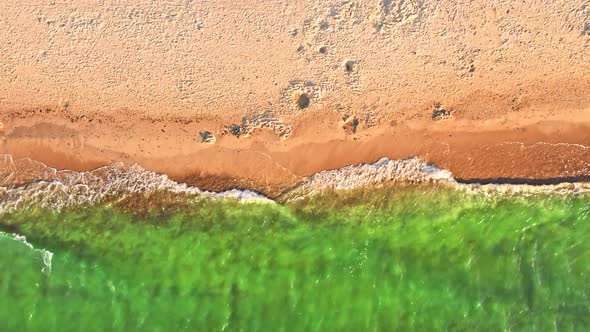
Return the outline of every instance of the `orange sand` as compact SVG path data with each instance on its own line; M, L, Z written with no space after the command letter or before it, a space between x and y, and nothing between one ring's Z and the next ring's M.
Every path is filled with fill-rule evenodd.
M273 195L317 171L380 159L418 156L452 171L456 177L468 179L513 178L565 178L590 175L588 148L590 144L590 5L589 1L533 0L526 2L473 0L459 4L452 0L348 1L287 0L201 1L136 1L131 5L112 0L101 2L74 0L57 2L4 0L0 5L0 102L0 153L32 158L58 168L85 170L118 161L134 163L208 189L251 188ZM430 115L439 102L453 117L434 122ZM301 105L293 96L304 93L310 99ZM216 139L202 144L202 133L211 133Z

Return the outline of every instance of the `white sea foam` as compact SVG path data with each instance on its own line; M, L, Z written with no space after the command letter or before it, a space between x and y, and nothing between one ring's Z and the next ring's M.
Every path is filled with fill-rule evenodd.
M388 184L401 182L410 183L437 182L443 182L456 183L450 171L441 169L426 163L418 158L414 158L403 160L392 160L383 158L374 163L349 166L334 170L323 171L315 174L298 186L287 195L290 197L300 197L319 193L327 189L340 190L349 190L357 188L370 186L377 187Z
M0 213L34 206L59 210L67 207L98 203L108 198L124 197L129 194L162 191L187 194L187 197L204 198L231 198L246 202L272 202L271 200L252 191L244 190L231 190L219 193L202 191L198 188L175 182L164 175L143 169L138 165L129 165L118 163L85 172L78 172L66 170L60 171L29 159L13 160L9 155L0 155ZM348 190L366 187L374 188L399 183L435 183L474 193L511 195L510 194L526 195L537 193L547 193L558 194L590 192L590 183L564 183L552 185L478 184L468 184L456 182L450 171L438 168L418 158L412 158L404 160L392 160L384 158L376 162L349 166L334 170L323 171L312 175L284 195L282 200L292 200L317 194L328 189L335 190Z
M52 265L53 253L47 250L43 249L36 249L32 244L28 242L25 236L13 233L12 234L8 233L0 232L0 237L6 237L16 241L22 242L26 246L39 255L42 260L43 264L42 272L46 274L50 274L51 272Z
M397 183L435 183L443 185L470 193L477 193L487 195L526 195L542 193L555 194L583 193L590 192L590 183L582 182L573 183L567 182L547 185L511 184L474 184L460 183L455 179L450 171L438 168L418 158L412 158L404 160L392 160L383 158L374 163L354 165L334 170L323 171L315 174L283 196L285 200L294 200L317 194L329 189L334 190L349 190L366 187L376 188Z
M590 193L590 183L586 182L577 182L575 183L567 182L557 184L543 185L513 184L466 184L456 183L455 188L464 190L468 192L484 194L507 195L517 195L524 196L543 193L544 194L553 194L558 195L575 194Z
M263 196L250 190L231 190L217 193L204 191L194 187L178 183L161 174L146 170L138 165L128 165L121 163L117 163L86 172L78 172L66 170L60 171L29 159L13 160L9 155L2 155L0 160L0 213L33 206L59 210L67 207L100 202L109 197L115 197L128 194L164 191L175 193L182 193L196 197L223 198L233 198L244 202L255 201L273 202Z

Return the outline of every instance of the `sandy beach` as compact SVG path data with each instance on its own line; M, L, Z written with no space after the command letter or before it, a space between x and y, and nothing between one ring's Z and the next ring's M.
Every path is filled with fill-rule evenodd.
M0 331L310 331L590 331L590 8L588 0L0 0L0 309Z
M291 137L285 140L266 129L256 131L248 137L222 136L213 144L201 144L198 121L160 121L147 119L132 121L122 115L120 119L100 122L91 118L79 120L62 120L60 111L53 122L47 112L12 121L25 123L12 127L0 146L2 152L17 158L28 157L59 169L88 170L119 161L139 164L145 168L169 175L172 179L194 185L202 189L218 191L232 188L253 189L272 196L302 181L305 177L323 170L378 160L382 157L401 159L417 156L442 168L449 169L457 179L487 182L515 182L527 179L575 181L590 174L590 167L587 162L590 157L590 128L584 118L585 112L572 112L571 117L578 121L567 121L547 117L542 120L524 118L521 114L512 122L507 114L504 119L483 121L453 119L437 121L408 121L403 124L379 126L352 134L346 134L339 125L335 114L322 121L318 115L300 119Z
M456 178L468 181L573 181L590 175L590 62L590 1L473 1L459 4L451 1L330 1L158 2L138 1L128 6L112 0L99 4L89 1L7 1L0 4L0 48L4 51L0 63L0 152L19 158L28 157L59 169L87 170L117 162L134 163L207 190L248 188L273 196L316 172L383 158L400 159L416 156L452 172Z

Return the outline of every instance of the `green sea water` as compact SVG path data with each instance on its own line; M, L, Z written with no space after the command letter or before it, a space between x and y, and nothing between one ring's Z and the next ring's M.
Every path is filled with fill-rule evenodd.
M54 252L50 271L44 271L40 254L8 236L0 236L0 331L587 331L590 327L590 206L587 194L566 195L492 196L433 186L406 186L383 189L325 193L291 203L279 204L203 200L191 203L174 203L177 198L140 197L108 203L59 211L28 209L0 215L0 227L3 232L23 234L32 245Z

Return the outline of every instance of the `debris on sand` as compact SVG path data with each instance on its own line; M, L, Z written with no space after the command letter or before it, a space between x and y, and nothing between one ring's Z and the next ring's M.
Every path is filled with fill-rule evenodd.
M199 133L201 140L201 142L204 143L209 144L213 144L216 142L216 138L211 132L207 131L202 131Z
M354 134L358 128L359 122L358 118L354 116L345 115L342 119L342 127L348 135L349 134Z
M345 71L349 73L353 72L354 68L355 61L353 60L345 60L342 65Z
M451 112L444 108L444 106L440 103L435 106L435 107L431 114L432 120L436 121L451 118L452 116Z
M275 116L274 112L269 110L263 113L249 116L243 116L241 125L235 124L225 126L222 135L230 134L237 137L248 137L255 129L262 128L267 128L278 134L280 138L285 139L291 135L292 128L283 122Z
M242 135L244 131L240 125L236 124L232 124L228 126L225 126L226 132L232 135L236 136L240 136Z

